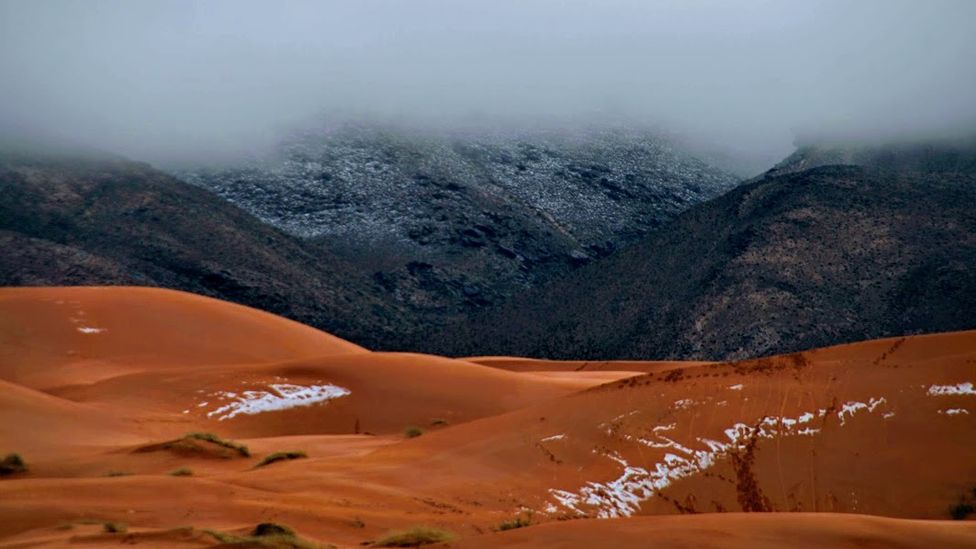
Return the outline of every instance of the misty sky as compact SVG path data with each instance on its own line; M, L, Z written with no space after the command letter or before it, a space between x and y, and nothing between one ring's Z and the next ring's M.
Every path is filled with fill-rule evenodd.
M0 122L7 133L41 131L150 161L251 148L273 137L276 131L324 112L333 117L373 116L442 123L489 119L515 125L528 120L607 120L655 124L754 156L780 156L790 150L795 135L814 133L879 136L976 128L976 1L896 0L720 0L395 0L301 1L0 0Z

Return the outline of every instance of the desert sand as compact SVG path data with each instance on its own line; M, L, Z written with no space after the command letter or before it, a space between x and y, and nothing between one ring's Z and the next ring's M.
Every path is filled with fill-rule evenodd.
M28 471L0 477L0 547L137 544L153 547L219 545L212 531L244 533L260 522L281 522L313 542L353 548L380 540L387 531L425 524L453 533L455 547L521 546L585 547L602 546L721 547L831 546L976 547L976 521L949 521L949 507L976 495L976 331L885 339L733 363L681 362L560 362L501 357L447 358L415 354L375 353L312 328L248 308L184 293L149 288L0 288L0 456L16 451L27 461ZM203 440L181 438L190 432L207 432L249 447L248 454ZM263 457L278 451L302 451L307 457L256 467ZM106 532L105 522L126 524L126 533ZM524 527L498 532L504 523L518 519ZM193 474L172 476L180 468Z

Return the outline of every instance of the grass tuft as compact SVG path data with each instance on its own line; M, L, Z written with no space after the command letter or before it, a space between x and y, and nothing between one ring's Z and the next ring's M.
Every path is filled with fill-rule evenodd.
M503 531L521 528L531 525L530 518L519 516L514 519L507 521L502 522L496 529L498 531Z
M424 526L417 526L404 530L391 532L379 540L373 543L374 546L381 547L417 547L429 544L445 542L454 540L457 537L452 533L445 530Z
M114 522L108 521L103 523L103 531L106 533L126 533L128 528L127 524L123 522Z
M234 451L243 457L250 457L251 455L247 446L233 441L223 439L214 433L204 432L192 432L183 436L183 440L190 441L195 440L199 440L211 443Z
M415 426L411 426L404 429L404 434L406 438L415 438L420 436L425 432L420 428Z
M10 453L0 460L0 476L4 476L27 472L28 468L24 459L18 453Z
M276 462L307 458L307 454L303 451L281 451L279 452L275 452L264 457L259 463L255 465L255 468L266 466Z

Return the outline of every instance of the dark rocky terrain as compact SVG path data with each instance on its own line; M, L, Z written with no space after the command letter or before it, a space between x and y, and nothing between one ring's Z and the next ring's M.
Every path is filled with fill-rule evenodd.
M894 335L976 328L976 156L973 142L851 148L806 146L764 176L690 210L631 248L578 270L551 285L523 295L444 334L430 349L450 354L502 354L574 358L672 358L729 359L795 351L849 341Z
M175 173L188 182L210 190L286 232L309 241L320 241L366 272L398 303L412 310L419 323L439 326L550 280L631 243L684 210L733 186L737 178L673 148L668 142L646 131L605 128L510 132L482 129L468 131L343 124L293 135L272 155L228 168L184 169Z
M148 285L180 289L242 303L314 325L369 347L394 341L406 323L399 310L371 280L320 245L312 245L277 230L217 196L158 171L145 164L107 157L19 154L0 154L0 285Z

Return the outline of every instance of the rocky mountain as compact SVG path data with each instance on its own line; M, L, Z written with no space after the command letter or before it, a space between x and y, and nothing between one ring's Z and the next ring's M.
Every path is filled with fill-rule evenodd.
M405 323L400 311L370 278L346 263L319 244L313 245L279 231L213 194L182 182L145 164L105 156L4 153L0 159L0 285L145 285L181 289L256 307L329 330L367 346L387 344Z
M214 192L282 230L307 240L328 242L329 248L370 274L397 303L413 311L420 322L436 326L461 317L561 275L631 243L684 210L733 186L737 178L684 153L648 131L605 128L521 131L424 129L372 124L342 124L293 134L272 154L230 167L182 169L175 173L184 180Z
M578 270L551 285L523 295L450 330L429 344L436 350L451 354L502 354L574 358L679 358L724 359L782 353L860 339L976 327L976 149L971 142L864 147L856 150L808 145L764 176L689 210L629 249Z

